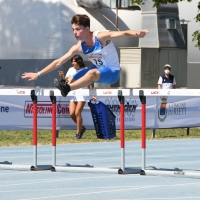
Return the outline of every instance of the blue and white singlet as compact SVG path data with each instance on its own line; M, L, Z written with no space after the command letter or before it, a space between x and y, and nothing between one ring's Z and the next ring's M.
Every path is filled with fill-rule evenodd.
M97 67L108 67L115 70L120 70L120 67L118 55L115 47L112 41L107 45L106 46L102 46L97 36L99 31L95 31L94 34L95 43L94 46L90 47L87 47L83 41L81 41L81 45L83 53L87 55L89 60Z

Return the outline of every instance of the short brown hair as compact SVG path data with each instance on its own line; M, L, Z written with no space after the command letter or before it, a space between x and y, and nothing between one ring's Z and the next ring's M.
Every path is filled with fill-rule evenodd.
M71 24L81 25L85 27L90 27L90 19L87 15L77 14L73 16L71 20Z

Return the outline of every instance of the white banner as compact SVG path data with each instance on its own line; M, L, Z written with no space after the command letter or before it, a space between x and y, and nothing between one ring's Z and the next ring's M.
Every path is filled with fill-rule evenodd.
M195 127L200 126L199 118L200 114L200 107L199 105L200 97L190 96L146 96L146 127L150 129L184 127ZM26 96L22 89L16 91L18 93L12 97L10 92L7 96L3 90L4 94L0 96L0 130L25 130L32 129L33 125L33 103L28 91ZM139 97L131 95L129 96L125 96L125 129L141 129L141 103ZM38 129L51 129L52 121L51 108L52 104L49 96L44 96L44 91L39 91L37 100L38 114L37 113L38 119L37 121L38 125ZM56 105L57 125L57 129L77 129L69 114L69 101L71 97L65 97L58 96ZM120 121L120 104L117 96L101 96L97 98L104 103L112 110L116 117L116 128L119 129ZM85 125L87 129L94 129L91 113L87 103L86 104L82 113L84 127Z

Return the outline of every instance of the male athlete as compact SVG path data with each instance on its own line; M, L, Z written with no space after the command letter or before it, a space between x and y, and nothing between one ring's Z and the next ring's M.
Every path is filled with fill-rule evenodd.
M40 71L36 73L26 73L26 72L21 75L22 79L28 78L29 81L34 80L43 75L49 72L58 68L63 64L69 60L72 56L81 52L87 55L89 60L94 64L90 67L79 72L73 76L73 81L72 79L68 85L67 83L63 84L56 79L54 80L54 84L57 88L61 90L62 96L66 97L70 90L74 90L88 86L92 82L102 83L107 84L112 84L116 82L119 78L120 72L120 65L118 55L115 47L111 40L115 38L127 36L134 36L142 38L150 31L144 30L138 32L131 30L121 31L99 32L98 31L92 32L90 30L90 18L86 15L78 14L73 16L71 21L73 33L78 41L67 53L60 58L55 60L46 67Z

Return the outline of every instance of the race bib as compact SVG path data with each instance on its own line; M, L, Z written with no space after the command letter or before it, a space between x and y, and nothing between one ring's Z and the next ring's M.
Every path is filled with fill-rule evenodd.
M106 66L106 62L102 55L103 54L97 54L99 53L95 54L92 54L88 55L88 59L96 66L101 67L102 66Z

